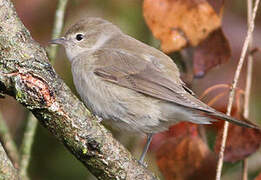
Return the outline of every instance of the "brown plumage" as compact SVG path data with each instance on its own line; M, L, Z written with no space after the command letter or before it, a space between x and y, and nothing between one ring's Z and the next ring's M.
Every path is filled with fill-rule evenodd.
M139 131L148 134L153 134L168 129L169 126L179 122L186 121L201 124L209 124L212 120L210 116L229 121L239 125L254 128L258 128L254 124L237 120L213 109L196 98L181 80L178 68L169 57L160 51L141 42L121 32L119 28L109 22L99 18L88 18L78 22L69 29L64 37L51 42L61 44L65 47L67 55L72 64L72 72L76 88L82 99L88 108L97 115L104 119L109 120L115 125L125 129ZM145 149L141 160L142 162L147 149ZM148 142L146 148L149 144Z

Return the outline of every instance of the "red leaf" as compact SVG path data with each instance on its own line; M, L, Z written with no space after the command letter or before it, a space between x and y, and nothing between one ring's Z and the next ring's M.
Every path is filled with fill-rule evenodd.
M193 60L194 66L194 75L197 77L202 77L207 71L216 66L222 64L226 62L230 59L231 55L231 51L228 40L226 38L221 29L218 29L210 34L209 37L202 42L195 48Z
M261 134L260 130L242 127L236 125L230 124L229 126L227 142L226 143L224 158L224 161L229 162L233 162L237 161L242 160L257 151L257 150L260 146L261 142ZM222 136L223 130L224 129L219 129L217 139L216 138L215 151L219 153Z
M163 131L165 132L158 133L154 135L152 141L150 145L150 150L155 151L169 138L174 137L178 138L181 137L188 136L188 135L192 137L198 135L198 133L197 129L198 125L192 123L186 122L181 122L183 123L179 123L170 127L168 131Z
M188 136L168 138L158 151L156 152L157 163L160 170L164 176L166 180L181 180L198 179L205 180L214 179L215 175L216 162L216 158L214 154L209 149L205 143L200 138L196 136L192 137L188 135Z
M153 138L151 146L151 149L155 152L158 166L160 170L164 176L166 180L170 180L175 179L175 180L196 179L213 179L215 175L216 158L214 154L209 149L205 143L198 136L198 125L191 123L180 123L171 127L168 131L156 134Z

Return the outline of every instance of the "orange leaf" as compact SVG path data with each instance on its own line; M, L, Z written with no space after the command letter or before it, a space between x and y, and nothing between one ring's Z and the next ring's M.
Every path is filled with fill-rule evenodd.
M155 37L161 40L161 47L164 52L168 53L173 51L177 51L184 47L188 45L196 46L203 40L212 32L217 29L221 26L221 16L222 12L218 15L210 4L205 0L144 0L143 9L144 18L152 32Z

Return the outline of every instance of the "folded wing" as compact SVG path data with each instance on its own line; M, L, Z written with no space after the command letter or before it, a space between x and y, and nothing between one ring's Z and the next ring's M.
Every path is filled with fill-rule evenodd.
M141 93L145 95L160 99L166 101L174 103L178 105L197 110L222 119L238 124L238 125L256 128L256 126L247 122L239 121L231 117L219 112L208 106L189 93L187 89L182 82L178 83L170 79L173 77L168 77L163 68L161 70L160 66L156 66L152 59L145 59L146 56L142 57L122 50L114 50L104 49L96 52L95 56L98 56L97 67L94 72L98 76L105 80ZM104 63L105 60L108 63ZM102 56L98 55L102 54Z

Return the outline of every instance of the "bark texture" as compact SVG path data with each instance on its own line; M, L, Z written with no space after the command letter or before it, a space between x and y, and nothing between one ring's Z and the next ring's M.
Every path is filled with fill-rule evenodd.
M12 96L34 114L43 126L47 128L52 134L64 144L71 153L75 156L99 179L128 179L147 180L156 178L146 169L137 163L128 151L112 137L111 133L106 130L91 114L82 103L76 97L58 76L50 64L45 51L38 43L33 40L28 31L21 22L17 16L12 3L8 0L0 0L0 94L7 94Z

